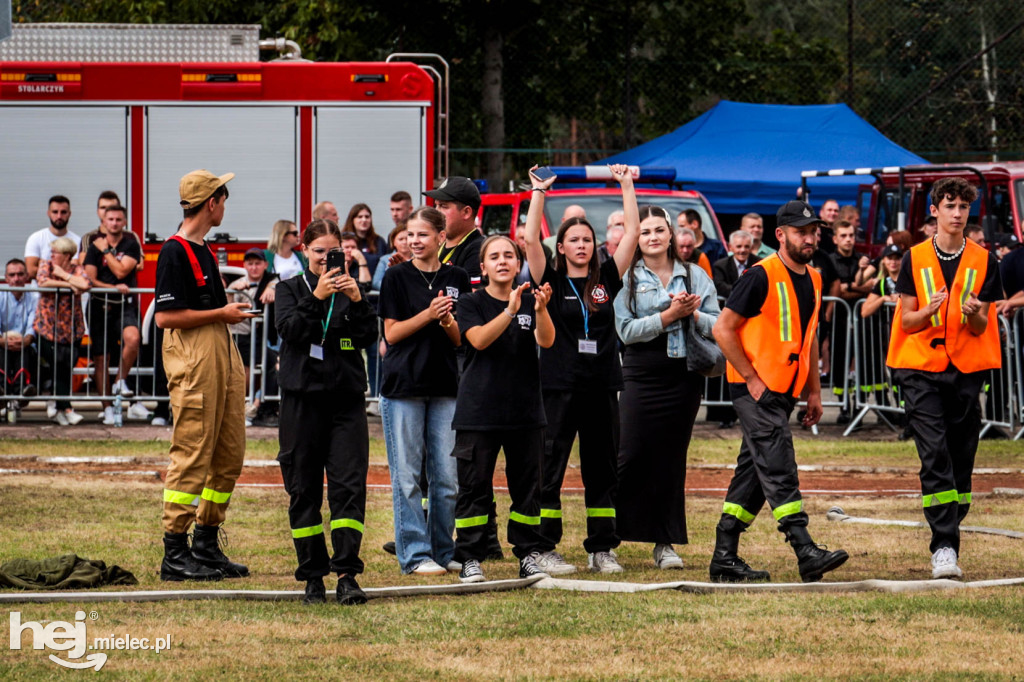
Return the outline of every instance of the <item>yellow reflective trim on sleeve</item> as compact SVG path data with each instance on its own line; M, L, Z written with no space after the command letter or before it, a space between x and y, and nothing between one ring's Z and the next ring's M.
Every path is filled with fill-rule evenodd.
M973 291L977 278L977 270L972 268L966 269L964 286L960 296L961 318L961 324L966 324L967 320L966 316L962 311L970 296Z
M586 508L586 514L588 518L597 517L612 518L616 518L616 510L613 508Z
M969 493L965 493L959 494L959 501L958 499L959 504L967 504L967 505L971 504L972 498L972 493L968 492Z
M937 289L932 268L922 268L922 279L924 284L926 297L925 305L929 304ZM941 319L938 313L930 317L931 326L936 327L941 326Z
M164 489L163 502L193 506L198 506L200 499L200 495L198 494L176 491L168 489Z
M322 523L315 526L294 529L290 530L294 539L299 539L323 534L324 529Z
M773 515L776 520L780 520L784 517L798 513L802 511L802 500L798 500L781 505L772 510Z
M561 509L543 509L543 507L540 511L541 518L557 519L561 519L563 515Z
M924 508L958 502L960 497L956 489L925 495L922 496L922 505Z
M509 520L526 525L540 525L540 516L533 516L533 517L524 515L514 511L509 514Z
M779 300L779 310L780 338L780 342L787 342L791 341L793 337L792 330L792 315L788 293L788 287L786 283L781 281L776 283Z
M488 515L480 515L482 516L470 517L461 519L457 518L455 521L456 528L465 528L485 525L488 521Z
M204 488L201 495L201 499L220 504L224 504L228 502L231 496L232 492L219 492L208 488Z
M348 518L332 519L330 526L332 531L339 528L352 528L360 533L364 533L364 524L357 520Z
M742 522L749 524L755 520L755 514L752 514L741 506L730 502L725 502L723 506L723 514L734 516Z

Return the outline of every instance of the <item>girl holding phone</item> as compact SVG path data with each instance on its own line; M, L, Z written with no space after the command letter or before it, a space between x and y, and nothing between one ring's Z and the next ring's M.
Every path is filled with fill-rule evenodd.
M479 563L490 553L487 525L493 502L492 478L499 450L504 449L511 504L507 536L520 563L520 577L543 574L536 561L546 541L540 533L540 489L544 418L537 347L551 348L556 334L547 307L552 288L546 284L529 293L530 284L512 285L521 265L517 246L508 237L497 235L486 238L480 248L481 272L488 282L484 288L458 298L457 315L466 351L453 422L459 489L455 514L456 538L455 561L462 563L460 581L468 583L486 580Z
M338 268L327 268L328 254L341 249L340 232L334 222L318 218L309 224L302 235L309 266L306 272L278 284L276 295L276 324L281 340L280 362L281 414L279 435L281 472L290 499L289 520L299 564L294 576L306 582L305 603L324 603L326 599L323 577L332 571L338 574L337 601L343 604L365 603L366 597L354 577L364 570L359 555L364 523L369 438L364 403L366 376L359 348L376 340L377 324L375 311L363 297L356 281ZM333 556L328 559L321 511L325 470Z
M682 263L673 243L671 217L662 207L644 206L639 210L640 228L638 243L614 306L618 335L626 346L622 364L624 387L621 397L621 443L619 451L618 528L622 540L654 543L653 558L658 569L680 569L684 566L672 545L687 543L684 488L688 445L704 387L704 377L688 369L686 358L685 325L696 325L696 330L708 338L720 312L714 283L701 268Z
M549 309L556 332L554 346L541 350L540 359L544 406L548 424L545 432L540 529L547 543L538 562L542 570L552 575L573 573L576 569L555 550L562 537L562 510L560 492L573 443L578 434L580 442L580 462L585 490L587 536L583 545L588 554L588 568L593 572L614 573L623 571L612 551L620 543L616 526L617 457L619 433L618 391L623 388L612 301L621 288L621 280L630 263L637 241L639 221L635 190L627 165L608 167L623 189L624 233L613 258L600 265L594 228L583 218L569 218L558 228L554 264L549 263L542 246L540 230L545 194L556 178L536 167L530 170L533 190L525 227L526 255L532 281L551 286L552 297Z
M437 253L445 238L445 217L433 207L420 207L408 217L406 240L412 259L393 266L384 274L378 305L389 350L384 356L380 406L392 483L396 554L402 572L420 575L442 575L453 558L457 477L455 459L451 456L455 443L452 421L455 411L458 375L455 349L462 342L453 312L457 299L471 291L468 273L458 267L441 265ZM421 505L424 497L428 498L429 524ZM419 486L425 466L427 491Z

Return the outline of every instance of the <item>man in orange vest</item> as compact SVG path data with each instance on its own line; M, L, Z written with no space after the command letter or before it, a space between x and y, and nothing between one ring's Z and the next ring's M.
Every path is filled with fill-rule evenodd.
M768 572L751 569L737 554L740 534L750 525L766 501L797 557L799 574L804 582L816 582L849 559L844 550L829 551L815 544L807 531L808 516L803 509L789 419L798 399L803 396L808 404L802 423L809 428L820 420L822 413L816 328L821 297L821 276L808 265L816 248L816 231L822 222L807 203L794 199L778 209L776 234L780 250L752 266L736 283L712 331L728 362L726 376L743 434L737 465L716 530L716 545L709 569L712 582L740 582L770 580Z
M901 295L893 319L887 363L900 387L922 465L920 471L924 514L933 534L930 545L933 578L961 577L962 572L957 563L960 543L959 526L971 504L971 481L981 422L979 395L989 370L1001 367L1000 340L995 308L990 304L1004 297L996 257L964 236L964 230L977 190L963 178L953 177L937 181L932 188L930 212L938 221L935 235L910 249L903 261L895 292Z

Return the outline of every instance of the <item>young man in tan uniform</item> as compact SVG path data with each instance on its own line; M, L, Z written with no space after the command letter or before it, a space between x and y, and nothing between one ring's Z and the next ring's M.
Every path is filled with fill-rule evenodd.
M244 404L245 376L242 361L227 326L253 317L248 303L228 303L215 256L203 239L211 228L221 225L228 193L226 183L234 177L233 172L218 177L202 169L183 176L179 187L184 219L179 231L162 246L157 265L155 324L164 330L163 357L174 421L170 453L171 461L165 480L163 517L165 554L161 569L161 580L218 580L224 577L247 577L248 567L230 561L218 547L218 532L243 463L245 448ZM193 544L189 549L187 531L196 521Z

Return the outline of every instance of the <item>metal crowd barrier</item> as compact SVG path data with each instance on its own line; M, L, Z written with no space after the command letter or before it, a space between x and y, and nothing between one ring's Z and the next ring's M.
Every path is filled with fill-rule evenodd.
M862 311L865 300L857 300L853 310L854 381L853 394L853 405L856 413L843 435L848 436L859 427L868 413L873 412L889 427L896 431L899 418L904 412L898 390L885 363L888 350L890 332L896 305L886 302L872 316L864 317Z

